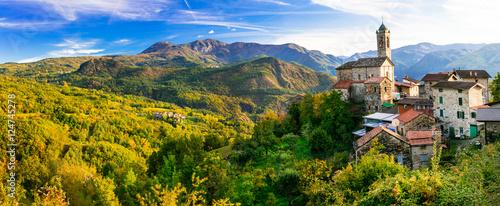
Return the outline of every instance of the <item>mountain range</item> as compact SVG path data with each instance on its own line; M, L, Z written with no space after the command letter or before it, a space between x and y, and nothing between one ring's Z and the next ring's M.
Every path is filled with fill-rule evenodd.
M122 94L142 95L150 98L174 103L178 105L204 109L227 115L260 113L267 109L282 110L292 100L304 92L328 91L335 82L335 68L345 62L376 55L375 51L357 53L349 57L337 57L313 50L309 50L295 44L269 45L243 42L227 43L211 39L206 39L184 44L174 44L167 42L158 42L135 55L123 55L52 58L30 63L12 63L0 64L0 74L36 79L57 84L69 84L75 86L102 90ZM500 44L463 44L435 45L426 42L394 49L392 53L397 77L408 75L419 80L425 73L460 69L486 69L492 76L500 70Z
M346 62L365 57L372 57L376 56L376 51L371 51L356 53L349 57L326 54L316 50L309 50L296 44L268 45L263 44L238 42L230 44L211 39L199 40L190 43L177 45L166 42L159 42L144 50L141 54L167 54L173 56L178 56L189 57L193 60L209 64L225 64L239 62L263 56L271 56L289 62L294 62L313 69L320 72L325 72L335 74L335 68ZM397 77L402 77L406 75L419 79L427 73L432 72L445 71L455 69L486 69L490 74L494 74L500 71L500 44L457 44L439 45L428 43L420 43L415 45L410 45L394 49L392 52L392 58L395 65L395 72Z

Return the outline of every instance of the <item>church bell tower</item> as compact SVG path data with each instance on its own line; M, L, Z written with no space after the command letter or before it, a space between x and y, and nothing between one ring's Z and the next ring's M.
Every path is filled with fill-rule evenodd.
M381 26L379 28L376 32L377 36L377 43L378 57L388 57L390 60L391 58L390 37L390 31L382 22Z

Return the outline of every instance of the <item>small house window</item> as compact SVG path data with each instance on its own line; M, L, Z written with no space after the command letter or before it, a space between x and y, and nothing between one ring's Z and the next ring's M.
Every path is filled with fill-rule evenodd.
M476 112L471 112L471 118L476 118Z
M439 98L439 103L442 104L443 104L443 97L441 95Z
M439 88L439 92L443 92L443 89L441 88Z
M444 110L440 109L442 110L438 110L440 111L440 117L444 117Z
M426 154L420 154L419 157L421 162L423 163L428 162L428 155Z
M462 93L462 89L458 89L458 93Z
M362 75L358 74L358 80L361 80L361 76Z
M464 129L465 128L461 127L458 129L460 130L460 134L463 135L464 133Z
M463 101L462 98L458 98L458 101L460 106L463 105Z

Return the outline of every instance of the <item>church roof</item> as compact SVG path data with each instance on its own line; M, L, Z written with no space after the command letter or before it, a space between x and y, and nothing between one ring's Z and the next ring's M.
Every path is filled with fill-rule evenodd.
M383 65L386 60L387 60L391 63L390 64L394 66L393 62L388 58L386 57L373 57L369 58L361 58L355 61L353 61L347 62L340 66L335 69L347 69L365 67L379 67Z
M379 31L385 31L389 29L382 23L378 30Z
M484 70L456 70L455 72L457 73L459 77L464 78L490 78L491 76Z

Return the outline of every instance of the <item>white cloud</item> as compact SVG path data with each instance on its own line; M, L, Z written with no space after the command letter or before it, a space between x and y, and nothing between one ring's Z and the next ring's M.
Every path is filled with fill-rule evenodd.
M214 34L216 32L213 30L211 30L207 33L210 34Z
M184 21L180 20L182 21L171 21L171 23L178 24L183 24L202 25L221 26L226 27L230 27L242 29L252 30L265 32L269 31L266 28L261 26L250 24L238 22L222 21L199 20L195 20L191 21L191 20Z
M56 12L65 19L71 21L77 20L80 15L91 14L103 14L126 19L140 19L153 17L171 2L171 0L157 0L153 1L143 0L96 0L74 1L48 0L24 0L16 3L37 3L46 9Z
M112 42L115 44L120 45L127 45L131 43L131 40L127 39L120 39Z
M48 54L48 56L53 57L70 56L74 56L91 55L98 54L104 51L104 49L100 49L94 48L93 47L97 44L98 40L89 40L85 41L76 39L65 39L60 43L54 44L55 48L56 47L62 48L57 50L51 51Z
M254 0L257 2L267 3L279 5L284 6L289 6L292 4L283 1L275 0Z
M89 55L96 54L104 51L104 49L61 49L63 50L58 50L49 52L50 55L53 56L74 56Z
M56 27L61 25L65 23L58 21L9 21L8 19L4 18L0 18L0 28L11 29L34 29L43 28L48 29Z
M316 4L325 6L334 10L357 15L349 18L361 19L364 21L352 21L365 23L350 24L339 26L332 25L332 31L325 30L321 31L313 29L300 32L284 32L269 43L295 42L309 49L316 49L326 53L332 53L338 55L350 55L356 52L376 49L375 31L379 25L382 16L385 24L391 31L393 48L423 42L429 42L438 44L461 43L496 43L500 34L500 27L494 26L500 18L500 1L491 0L477 1L455 0L438 0L434 1L414 0L374 0L370 1L356 0L345 1L341 0L310 0Z
M169 40L177 38L179 35L175 34L171 35L170 35L165 38L168 40Z
M203 38L205 36L203 35L197 35L197 38Z

